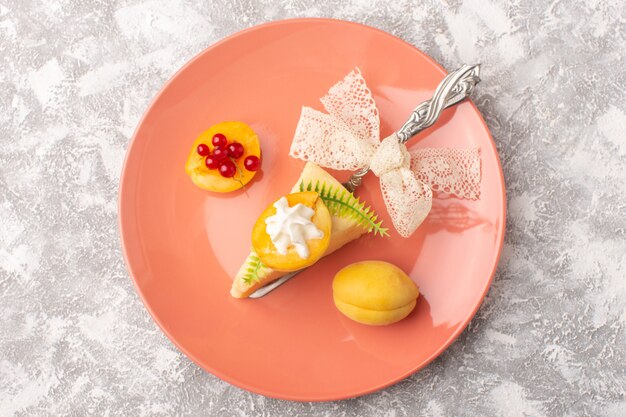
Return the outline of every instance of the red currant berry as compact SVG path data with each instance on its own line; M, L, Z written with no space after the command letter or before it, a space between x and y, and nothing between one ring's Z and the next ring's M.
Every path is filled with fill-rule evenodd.
M219 161L220 161L228 157L228 152L226 148L220 147L216 147L213 152L213 156Z
M216 133L212 138L212 144L216 147L225 147L227 144L227 140L226 136L221 133Z
M236 172L236 167L234 163L230 160L224 160L220 162L219 168L219 172L223 177L230 178L234 176Z
M219 160L213 155L208 155L205 160L205 164L207 168L211 170L216 169L218 168L220 160Z
M251 155L247 157L246 157L244 161L244 166L246 170L251 171L256 171L259 169L260 165L260 160L257 156Z
M244 152L244 148L243 145L237 142L231 142L227 147L228 155L231 157L236 159L242 156Z
M201 156L207 156L210 154L210 150L208 146L205 144L199 144L197 147L197 153Z

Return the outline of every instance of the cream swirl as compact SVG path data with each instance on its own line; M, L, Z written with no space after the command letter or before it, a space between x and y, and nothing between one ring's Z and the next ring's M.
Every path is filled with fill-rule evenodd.
M265 219L266 226L266 230L278 252L279 253L285 255L290 247L294 247L299 256L304 259L308 258L310 254L307 241L311 239L319 239L324 237L324 233L310 220L315 213L313 209L300 203L290 207L286 197L282 197L273 205L276 209L276 214Z

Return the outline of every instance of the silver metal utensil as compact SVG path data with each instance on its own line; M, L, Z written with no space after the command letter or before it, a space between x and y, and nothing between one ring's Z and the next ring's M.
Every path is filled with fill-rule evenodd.
M395 134L401 143L405 143L412 137L423 130L431 126L438 120L444 109L459 103L469 96L478 82L480 82L480 64L474 65L464 65L446 76L437 87L433 96L430 100L425 101L415 108L405 123ZM363 178L369 171L370 167L364 167L352 175L343 185L352 193L361 183Z
M417 106L410 115L407 121L395 134L400 142L404 143L421 131L433 125L445 109L461 102L471 94L474 88L480 81L480 64L465 65L450 73L443 79L436 89L433 97ZM250 298L261 298L286 282L301 271L288 273L279 279L259 289L250 295ZM342 185L351 192L361 185L363 177L369 172L370 167L365 167L352 174L352 176Z
M260 288L251 294L248 298L259 298L264 296L283 284L284 283L292 278L300 272L302 272L304 269L297 271L288 273L277 280L270 283Z

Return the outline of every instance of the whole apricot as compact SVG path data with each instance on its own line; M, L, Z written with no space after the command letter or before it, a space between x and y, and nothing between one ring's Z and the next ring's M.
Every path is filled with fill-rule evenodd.
M351 319L360 323L370 325L387 325L403 319L414 309L419 295L419 291L415 283L399 268L391 263L380 261L363 261L346 266L335 275L333 282L333 294L334 302L339 311Z

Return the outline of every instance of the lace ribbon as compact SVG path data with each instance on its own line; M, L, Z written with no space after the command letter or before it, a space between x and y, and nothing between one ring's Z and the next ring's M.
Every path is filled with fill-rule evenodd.
M325 96L320 99L327 113L303 106L290 151L291 156L331 169L355 171L367 166L380 178L381 189L388 212L396 229L401 236L408 237L419 227L432 208L432 190L450 193L460 198L476 200L480 195L480 158L478 149L434 148L422 148L408 151L405 145L400 143L394 134L381 141L380 132L379 114L372 96L359 70L355 69L331 88Z

